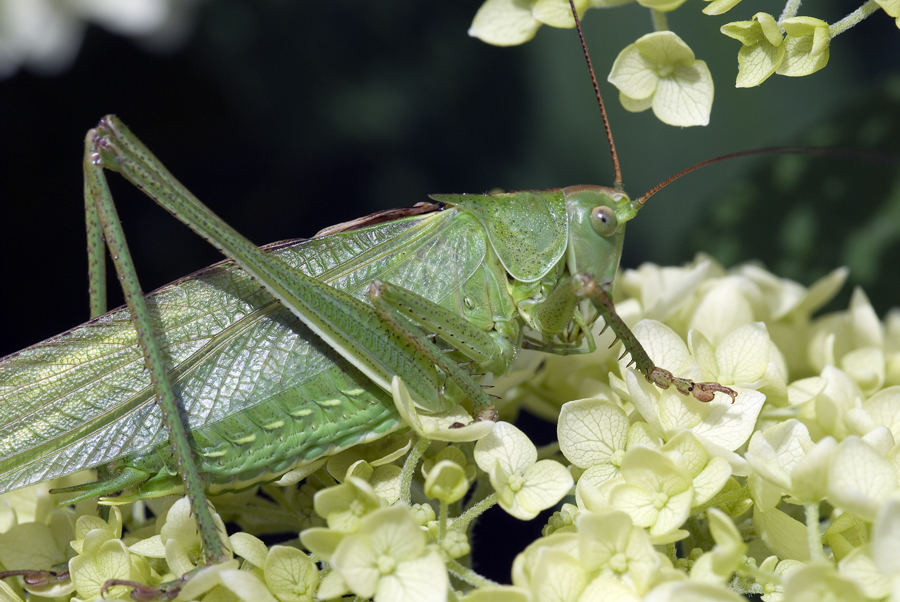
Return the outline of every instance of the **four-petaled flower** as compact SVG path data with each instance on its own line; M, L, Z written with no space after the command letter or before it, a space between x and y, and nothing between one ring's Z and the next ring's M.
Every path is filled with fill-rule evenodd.
M534 518L538 513L556 504L572 487L573 479L563 465L553 460L537 460L537 450L529 438L517 428L507 422L498 422L491 433L477 442L474 453L476 462L480 468L489 474L490 480L496 492L500 506L510 514L523 520Z

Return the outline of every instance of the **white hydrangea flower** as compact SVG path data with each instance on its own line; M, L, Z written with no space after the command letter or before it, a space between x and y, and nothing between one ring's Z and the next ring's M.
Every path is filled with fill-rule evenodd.
M753 525L766 549L777 555L780 559L801 561L805 563L811 559L807 526L803 523L773 505L769 506L755 505L753 509Z
M522 44L532 39L540 26L545 24L554 27L574 27L574 22L567 0L486 0L477 12L468 32L470 36L478 38L487 43L499 46L508 46ZM588 5L588 0L576 0L575 5L580 15Z
M314 498L314 507L317 514L326 519L329 528L336 531L347 533L352 533L358 529L363 518L370 513L387 504L378 495L373 486L364 480L350 475L345 482L340 484L317 491Z
M476 442L474 453L475 461L482 470L489 474L491 483L495 489L500 506L510 514L523 520L530 520L540 512L555 505L572 487L573 479L563 465L553 460L537 460L537 450L529 438L517 428L507 422L497 422L490 434Z
M636 269L625 270L616 284L616 290L622 292L639 301L642 317L667 322L676 315L684 306L689 304L698 286L711 275L723 269L708 256L698 255L692 262L684 266L661 266L651 263L644 263Z
M705 504L724 487L732 473L731 467L726 459L718 456L712 456L703 445L701 441L689 431L682 431L663 446L662 451L674 459L677 464L692 478L692 485L694 492L692 506L696 508Z
M737 528L729 517L721 511L715 508L710 508L707 514L710 532L716 545L713 549L703 554L696 560L691 568L690 575L691 579L712 583L726 583L741 562L747 550L747 546Z
M600 513L582 512L576 519L577 532L558 533L538 539L517 556L513 564L512 577L514 587L504 592L509 595L527 593L525 600L571 600L579 602L639 602L642 594L661 581L676 577L666 570L666 559L655 550L646 531L634 525L628 515L620 511L608 508ZM519 602L522 598L517 597L499 598L473 598L473 600L507 600Z
M457 463L450 460L440 460L428 473L425 483L425 492L428 497L439 500L445 503L452 503L462 498L465 494L469 487L464 468Z
M898 476L894 466L874 446L869 444L865 438L850 436L841 442L834 451L829 465L828 482L828 499L836 506L854 513L867 520L873 520L881 507L890 497L898 494Z
M817 443L812 442L806 425L796 420L792 419L775 424L762 431L758 431L751 437L745 457L756 474L777 487L780 494L787 493L799 500L812 501L821 499L827 491L829 468L837 442L831 437L824 438ZM760 498L757 503L768 507Z
M851 430L858 435L864 435L881 426L887 427L891 432L894 440L900 441L900 386L893 386L881 390L862 402L859 407L853 407L846 412L846 422Z
M770 367L770 342L760 332L765 330L751 324L746 331L739 330L730 338L725 338L714 351L708 341L698 336L689 337L695 347L698 360L691 354L681 337L665 325L651 320L644 320L636 325L633 331L655 363L679 375L697 380L716 381L737 390L738 394L733 404L727 396L720 395L712 402L702 403L671 390L662 391L632 370L625 370L625 382L632 401L643 418L665 438L670 438L683 429L689 429L707 445L728 457L737 471L741 470L741 460L735 455L726 453L736 450L749 438L765 399L765 394L747 387L766 380Z
M814 377L792 384L794 398L791 404L798 407L797 417L805 423L814 439L820 439L826 436L842 439L848 434L859 428L865 428L858 423L865 418L857 412L862 406L864 395L856 382L845 372L833 366L826 366L818 377Z
M830 563L818 562L805 564L785 573L783 583L783 600L794 602L820 602L824 600L840 600L844 602L862 602L866 599L858 585L852 581L840 575Z
M593 573L598 571L606 575L612 575L635 593L640 595L646 592L655 580L656 575L663 563L660 557L655 550L649 536L645 530L634 525L629 514L620 511L610 509L602 513L582 512L575 519L578 537L580 563L587 570Z
M768 322L786 320L796 324L808 320L811 313L819 309L835 295L843 285L849 273L849 269L845 267L837 268L808 287L787 278L780 278L755 264L749 263L735 267L731 273L745 277L756 284L758 288L758 294L754 305L755 319Z
M359 530L341 541L331 558L331 563L350 591L365 598L374 597L375 602L441 602L446 600L449 580L446 568L438 552L427 545L424 531L417 524L410 508L406 506L392 506L368 514L362 521Z
M668 543L682 539L688 533L679 529L689 516L694 494L691 478L672 458L660 451L641 447L636 447L628 452L623 460L621 480L609 489L609 501L612 506L629 514L636 525L646 528L654 544Z
M818 371L829 365L840 367L852 377L865 392L871 393L876 391L884 385L886 377L887 363L885 352L885 329L862 289L856 288L852 295L850 305L847 310L828 315L815 322L809 343L809 358L814 369Z
M885 385L900 385L900 308L894 308L888 312L884 320L885 328L885 344L886 366Z
M542 547L536 551L534 566L529 585L529 590L534 600L579 600L581 593L588 584L590 577L578 558L571 555L562 550L551 547Z
M666 124L676 126L693 126L708 124L714 92L712 76L705 62L696 58L692 50L681 38L671 31L657 31L640 37L621 51L614 62L607 79L619 89L621 102L628 111L637 112L652 108L656 117Z
M899 574L900 570L890 566L897 564L892 560L888 565L888 571L884 571L872 557L872 544L866 544L852 549L838 564L838 571L840 575L855 582L869 599L885 599L889 597ZM882 523L878 523L873 532L877 536L881 531L888 536L898 537L900 533L893 532ZM895 544L890 546L890 551L896 559L897 550ZM885 508L889 506L889 501Z
M574 465L587 471L580 478L587 479L599 486L619 475L622 461L628 445L628 434L630 427L630 420L618 406L607 399L597 398L570 401L562 407L557 425L557 433L561 452Z
M203 565L201 540L188 498L185 496L177 500L169 509L159 535L160 541L165 550L165 555L168 565L174 574L181 575ZM223 544L230 553L230 543L225 535L226 531L225 526L218 514L213 510L213 518L216 524L218 532L223 538Z
M900 592L900 498L895 496L888 500L880 509L873 525L873 532L871 548L875 565L883 576L890 580L890 585L893 601Z
M524 588L513 586L498 586L487 586L472 590L463 597L461 602L531 602L532 598L528 590Z
M754 304L750 301L758 289L746 278L734 275L730 275L704 282L700 289L697 301L692 306L692 314L687 328L702 333L711 343L716 344L726 335L745 325L754 321Z
M744 602L745 598L722 584L708 583L690 580L683 581L672 581L660 585L643 598L643 602Z
M539 554L543 549L552 549L560 551L577 561L579 557L579 542L576 533L566 532L568 533L556 533L536 540L530 544L514 558L511 574L513 585L531 592L531 583L541 569L546 570L546 566L542 564Z

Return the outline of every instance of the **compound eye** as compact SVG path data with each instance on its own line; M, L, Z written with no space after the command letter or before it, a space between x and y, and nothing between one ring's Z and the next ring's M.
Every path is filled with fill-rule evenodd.
M607 237L613 235L616 231L618 226L616 214L610 207L604 206L597 206L592 209L590 217L592 227L600 236Z

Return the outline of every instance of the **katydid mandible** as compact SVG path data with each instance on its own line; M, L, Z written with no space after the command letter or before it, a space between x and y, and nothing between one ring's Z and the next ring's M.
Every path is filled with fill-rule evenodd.
M210 562L225 556L204 493L241 489L404 427L389 393L393 376L403 378L421 410L436 413L462 403L478 418L492 417L492 401L480 386L482 373L503 374L522 346L565 354L593 348L591 326L601 316L647 379L709 402L717 391L734 397L735 392L716 383L695 383L656 367L612 307L611 286L620 258L625 226L641 206L624 195L616 159L616 187L587 186L486 195L437 195L413 208L383 212L332 229L317 238L256 247L201 204L117 118L107 115L85 138L84 175L93 320L0 361L0 493L94 466L107 466L108 477L74 489L79 497L106 496L125 490L125 500L188 492ZM191 275L145 297L139 287L105 179L105 171L117 171L231 259ZM104 237L124 287L127 306L104 314Z

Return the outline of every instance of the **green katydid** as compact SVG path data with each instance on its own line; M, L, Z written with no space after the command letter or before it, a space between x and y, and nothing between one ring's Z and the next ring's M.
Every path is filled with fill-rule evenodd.
M230 228L183 188L123 124L110 115L87 134L84 163L93 313L100 314L104 236L125 287L128 305L0 361L0 492L96 466L109 465L109 477L77 489L82 496L108 495L124 489L135 499L189 491L210 561L222 557L219 539L203 498L205 492L239 489L403 427L389 394L391 377L400 375L423 411L437 412L463 402L481 417L491 417L491 400L479 386L482 372L502 373L522 346L563 353L591 348L591 325L600 316L611 327L640 371L659 386L673 385L703 401L734 392L716 383L693 383L656 367L613 309L610 290L621 252L625 223L634 217L643 201L632 201L623 192L619 174L614 188L584 186L493 195L439 195L412 209L381 212L309 240L275 244L259 249ZM189 276L145 298L140 291L105 180L105 171L118 171L233 260Z

